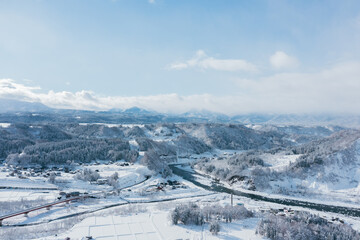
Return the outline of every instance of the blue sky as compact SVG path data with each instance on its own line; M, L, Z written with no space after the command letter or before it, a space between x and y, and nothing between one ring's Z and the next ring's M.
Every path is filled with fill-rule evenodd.
M0 97L38 101L53 107L93 109L125 108L135 106L166 112L182 112L194 109L204 109L231 114L247 112L291 112L300 113L323 112L342 112L359 113L359 108L350 103L360 100L357 93L360 88L360 1L240 1L134 0L130 1L112 0L63 0L59 1L31 0L0 0L0 80Z

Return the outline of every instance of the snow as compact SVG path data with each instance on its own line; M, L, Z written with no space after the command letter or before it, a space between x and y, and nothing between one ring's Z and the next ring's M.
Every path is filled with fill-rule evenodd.
M146 239L162 240L167 239L206 239L210 240L215 239L265 239L260 236L255 234L255 229L259 219L255 218L246 219L241 221L237 221L230 223L222 223L220 233L216 236L211 234L208 229L208 224L201 226L185 226L181 224L173 226L169 220L169 215L168 211L163 211L152 209L152 212L140 213L135 215L117 216L112 215L104 217L98 216L87 218L75 226L70 230L55 239L64 239L68 236L71 236L71 239L80 239L86 236L91 236L96 239L125 239L129 240Z
M360 163L359 159L360 153L360 140L356 140L352 145L343 151L340 151L326 159L324 165L315 166L309 170L305 177L290 177L285 173L279 180L268 182L273 188L264 189L264 192L273 193L279 189L283 189L293 196L303 198L310 198L321 202L325 200L329 202L333 205L348 204L358 205L360 202ZM268 154L260 155L266 164L270 166L269 168L278 171L286 173L286 166L295 161L300 155L284 155L282 152L274 155ZM335 145L344 144L342 143L338 143ZM304 195L306 196L299 196L299 194Z
M243 152L245 152L243 150L239 150L221 149L214 149L214 150L210 152L206 152L199 154L194 154L183 156L178 156L177 163L181 164L185 164L193 162L198 159L204 158L208 158L215 162L218 157L223 157L223 158L232 156L233 155ZM221 161L221 164L224 164L224 161ZM217 163L211 162L215 164Z
M143 128L146 126L143 124L121 124L121 126L126 127L132 128L135 127Z
M291 155L287 155L283 153L276 154L272 154L268 153L267 154L263 154L260 156L266 165L269 165L269 168L275 170L284 170L291 162L295 162L297 158L298 158L302 155L301 154L295 155L297 154Z
M0 123L0 127L5 128L6 128L10 127L11 123Z
M83 126L92 125L100 125L108 127L125 127L132 128L136 126L142 128L146 125L142 124L116 124L102 123L98 122L100 123L87 123L83 122L85 123L80 123L78 124Z
M55 200L58 195L58 191L45 191L33 190L13 189L0 189L0 202L19 201L24 199L29 200L43 199L46 200Z
M133 150L138 150L139 146L139 145L136 140L133 139L129 141L129 143L132 151Z
M255 215L256 217L230 223L221 223L221 230L218 236L212 235L208 230L208 224L197 226L172 225L169 220L169 213L177 204L192 201L204 206L212 203L229 204L231 197L227 194L221 194L207 191L177 176L165 179L151 171L146 167L136 163L124 166L123 161L109 164L105 160L97 163L79 165L76 170L90 169L99 173L102 179L106 179L116 173L120 176L117 181L119 190L107 184L101 185L80 180L76 178L76 174L61 172L61 176L56 176L56 184L50 184L47 178L40 176L23 179L8 176L10 172L0 166L0 183L0 187L22 189L0 189L0 202L35 200L39 198L47 200L55 200L60 191L71 192L76 191L97 194L97 199L87 199L69 204L58 205L48 210L44 209L30 213L27 217L19 216L5 220L4 225L35 223L41 225L45 225L47 221L59 218L73 219L72 216L79 215L84 219L58 236L49 236L40 239L64 239L69 236L73 239L80 239L86 236L91 236L97 239L264 239L255 233L256 226L260 219L259 215ZM239 189L244 192L254 193L268 197L293 199L338 206L357 207L360 202L360 165L345 165L341 162L346 156L340 155L335 159L335 163L324 167L324 171L303 179L286 177L270 182L274 189L267 189L262 192ZM179 157L177 163L186 164L185 169L192 170L188 164L202 158L209 158L217 168L231 167L223 160L243 151L235 150L222 150L216 149L210 152ZM181 135L170 127L160 126L151 131L141 124L107 124L97 123L110 127L124 127L131 128L136 126L142 128L148 137L155 141L172 141ZM266 153L261 156L266 166L273 170L281 172L292 162L296 161L301 155L288 155L282 152L275 154ZM234 202L243 204L247 208L257 212L274 208L283 208L285 205L258 201L236 196ZM328 219L337 217L352 225L356 230L360 230L360 219L337 214L315 211L311 210L312 213L319 214ZM303 196L294 195L288 196L274 193L275 187L288 189L302 187L309 192ZM205 127L183 129L191 132L191 135L208 140ZM270 129L265 126L257 125L249 125L252 129L265 131ZM211 178L197 177L200 183L211 185ZM131 149L138 149L138 143L133 139L128 139ZM134 205L148 209L145 211L134 211L130 208ZM167 180L178 181L179 185L165 185ZM10 127L9 123L0 123L0 127ZM292 207L296 210L310 210L300 207ZM324 181L325 177L334 176L330 181ZM230 186L222 183L230 188L235 188L239 186ZM140 156L144 156L144 152L139 152ZM360 145L359 141L357 150L359 151ZM160 190L157 186L164 186ZM326 200L320 198L327 196ZM80 125L88 125L86 122ZM52 188L57 190L47 190Z
M161 127L158 127L154 130L149 130L145 128L144 129L145 135L150 138L154 141L161 142L168 142L172 140L174 140L182 134L175 131L177 130L173 129L168 129L170 128L163 126L159 126Z
M51 184L43 180L38 180L22 179L8 177L0 179L0 188L15 188L34 189L57 189L57 186L53 184Z
M86 236L91 236L97 239L265 239L255 233L256 226L260 218L256 217L230 223L221 223L221 229L218 236L212 235L208 229L208 224L201 226L172 225L168 218L170 210L177 204L190 201L203 205L218 203L225 204L230 204L230 194L214 194L197 187L179 177L174 176L171 180L177 180L187 188L174 189L166 188L162 191L155 190L157 183L167 181L159 176L154 176L143 183L130 187L132 191L122 190L119 196L111 196L94 200L88 199L83 202L73 203L69 205L64 204L54 207L50 210L42 210L30 213L28 217L21 216L4 221L5 224L46 222L51 219L84 212L95 212L91 214L85 214L83 220L58 236L48 236L40 239L64 239L69 236L73 239L81 239ZM86 166L98 169L100 174L111 174L111 172L118 171L120 179L124 177L135 178L147 173L144 167L136 164L122 168L114 164ZM247 208L256 211L273 208L277 209L285 207L279 204L257 201L242 197L234 196L234 204L241 203ZM312 213L319 214L329 219L336 217L344 220L356 229L360 229L360 222L358 218L345 217L339 214L311 211ZM135 206L146 208L146 211L134 211ZM122 206L106 208L115 204L125 204ZM154 189L148 194L144 194L144 190ZM307 210L300 207L294 207L295 210ZM167 202L155 203L163 200L168 200Z

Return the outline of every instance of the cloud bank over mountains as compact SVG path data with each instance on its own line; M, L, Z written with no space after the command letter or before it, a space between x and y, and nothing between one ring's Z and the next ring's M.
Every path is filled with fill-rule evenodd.
M200 94L184 96L175 93L146 96L135 96L131 97L117 96L102 96L92 91L83 90L75 92L63 91L56 92L51 90L45 93L40 87L28 85L31 83L23 84L11 79L0 79L0 98L4 98L35 102L39 102L54 108L94 110L107 110L113 108L119 108L124 109L136 106L145 109L166 113L182 113L193 110L207 110L231 115L236 114L256 112L257 113L351 113L356 114L360 113L360 93L360 62L346 62L315 73L302 73L286 72L250 79L238 78L233 81L233 87L238 89L238 94L222 96L217 96L209 94Z

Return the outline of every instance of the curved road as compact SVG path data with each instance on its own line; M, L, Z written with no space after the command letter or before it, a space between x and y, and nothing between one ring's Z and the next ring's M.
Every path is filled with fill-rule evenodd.
M147 204L164 202L168 202L172 201L185 199L194 198L212 195L217 193L210 193L199 195L193 196L189 196L176 198L158 199L146 201L128 201L124 199L123 200L127 202L117 203L100 207L96 209L87 210L82 212L79 212L71 214L58 217L53 219L49 219L42 222L38 222L30 223L6 225L2 226L3 227L21 227L38 225L45 224L55 221L69 218L86 214L94 213L103 210L115 207L124 205L141 203L142 204Z
M45 208L49 208L55 205L57 205L63 203L69 203L74 201L91 197L95 197L102 194L106 194L109 192L99 192L91 194L83 195L75 197L63 199L57 201L46 203L46 204L33 207L26 209L21 210L16 212L10 213L4 215L0 215L0 226L3 226L2 221L8 218L9 218L24 214L27 214L31 212ZM143 183L149 179L147 176L144 180L125 187L118 189L119 190L130 188L134 186L139 185ZM116 206L123 205L123 203L119 203L121 204L115 204L104 207L103 209ZM130 202L124 199L123 200L125 201L129 203L131 203ZM62 219L62 217L61 217L57 219ZM73 215L68 215L71 216Z
M207 190L212 191L223 193L227 193L249 198L255 200L268 202L281 204L289 206L295 206L307 208L312 209L319 211L338 213L350 216L360 217L360 208L356 208L340 206L336 206L324 204L315 203L306 201L283 198L276 198L268 197L256 194L257 193L249 193L231 189L220 185L213 185L211 186L203 184L196 180L196 175L206 177L200 174L194 172L190 172L176 167L176 166L181 164L175 164L173 165L169 165L173 173L189 181L198 186Z
M53 219L49 219L45 221L39 222L29 223L25 223L6 225L1 226L2 228L11 227L21 227L38 225L45 224L49 223L54 221L61 220L73 217L92 213L111 208L124 205L138 203L146 204L150 203L154 203L165 202L183 199L193 198L207 196L212 195L217 193L205 193L207 194L202 194L194 196L177 197L162 199L157 199L145 201L139 200L141 201L130 201L123 198L121 199L125 201L126 202L116 203L112 204L99 207L99 208L87 210L82 212L73 213L68 215L61 216ZM45 207L52 204L62 202L70 201L73 199L67 199L59 201L58 201L51 203L49 203L43 206L39 206L36 208L41 208L45 206ZM143 183L149 179L150 178L146 178L145 180L123 188L121 188L121 190L129 188ZM18 213L22 214L29 211L33 210L33 208L29 209L23 210L22 211L15 213L18 215L17 213ZM94 196L100 194L104 194L104 192L98 192L100 193L90 194L85 197ZM8 216L6 215L2 216L0 216L1 219L1 217L5 218ZM75 198L74 199L82 198L83 196ZM9 214L10 216L14 215L14 213L13 214Z

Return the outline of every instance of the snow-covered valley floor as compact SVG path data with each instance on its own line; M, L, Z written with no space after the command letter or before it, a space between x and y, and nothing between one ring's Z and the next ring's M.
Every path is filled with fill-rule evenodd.
M138 164L122 166L118 163L114 164L97 163L84 166L79 166L78 169L87 168L99 173L102 178L106 178L117 172L120 191L114 191L114 188L106 184L96 184L77 179L74 174L61 172L54 183L49 183L48 178L40 176L21 179L14 176L10 176L4 166L0 168L0 196L0 203L6 202L26 205L28 201L55 201L60 192L77 192L90 194L95 194L97 198L88 198L82 201L54 206L50 210L44 209L7 219L2 222L4 226L0 228L0 239L67 239L85 239L90 236L95 239L266 239L255 233L257 225L262 217L261 212L273 209L284 209L285 205L254 200L244 197L234 196L234 204L243 204L246 208L255 212L255 217L234 221L230 223L221 222L221 228L218 235L212 235L209 231L209 225L197 226L173 225L169 218L169 214L177 205L190 202L197 203L201 206L206 206L218 203L223 206L231 203L230 194L207 191L177 176L165 179L159 176L146 177L153 174L145 167ZM356 230L360 231L360 219L339 214L315 211L300 207L290 207L294 210L307 211L316 214L329 220L338 219L351 226ZM178 162L187 163L202 156L192 156L188 158L181 158ZM268 193L255 192L270 197L280 198L285 196ZM321 200L311 199L305 196L300 199L316 202ZM345 206L356 207L358 205L341 203ZM13 211L2 209L2 215ZM326 203L337 206L335 201L328 201ZM219 154L233 154L230 152L220 152ZM281 164L286 164L286 159L282 160ZM209 184L208 180L203 179L204 183ZM169 180L177 184L168 184ZM13 225L26 225L16 227ZM204 156L210 156L207 152ZM26 186L22 189L16 188Z

